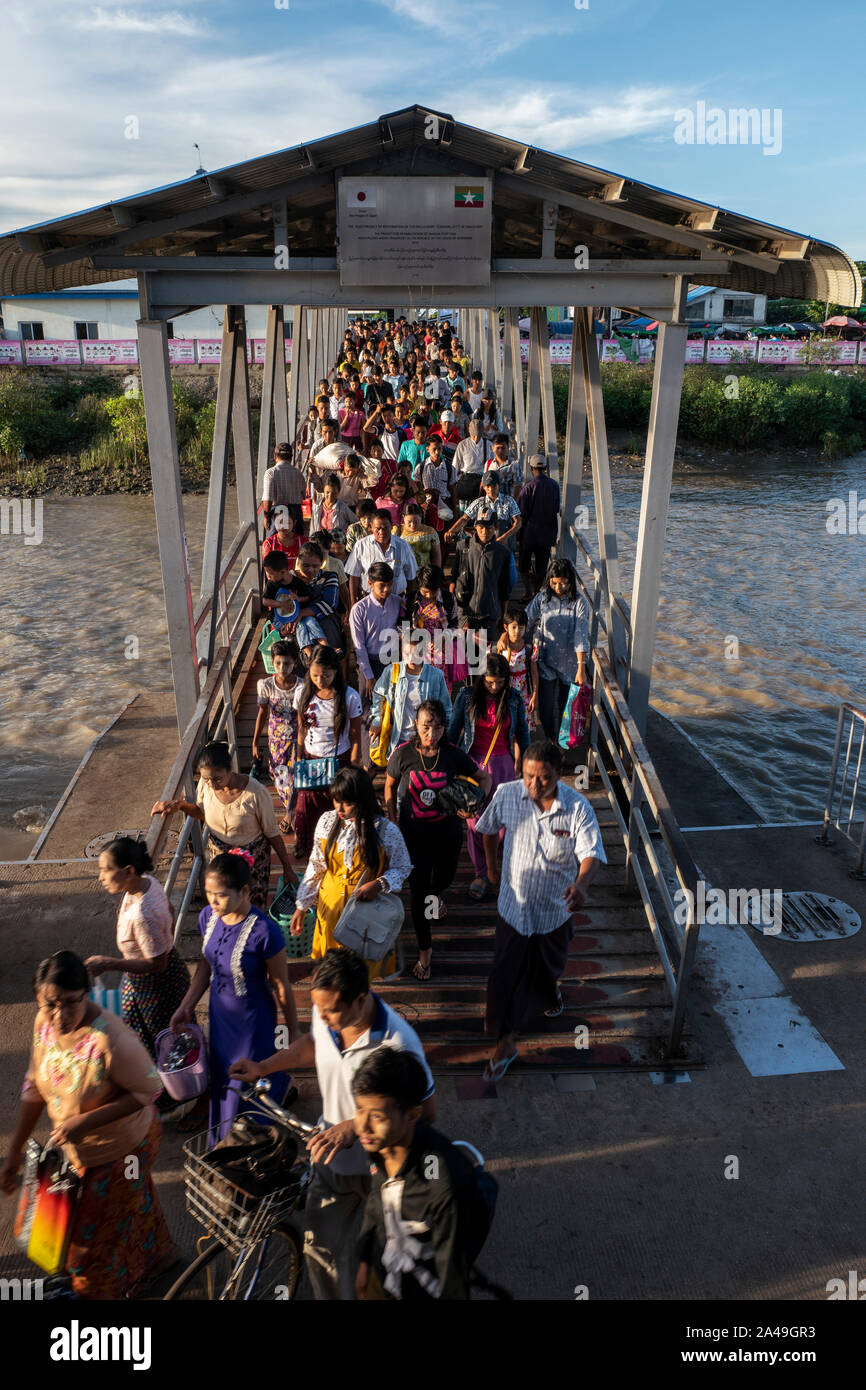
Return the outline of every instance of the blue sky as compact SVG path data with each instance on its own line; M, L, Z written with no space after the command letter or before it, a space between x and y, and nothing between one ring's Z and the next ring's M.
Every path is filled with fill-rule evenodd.
M196 141L208 170L331 133L415 102L452 113L457 119L840 245L856 258L866 257L863 193L866 151L862 137L863 0L724 0L591 0L579 11L572 0L303 0L219 0L105 0L98 5L62 0L3 0L4 55L0 131L0 229L8 230L190 176L197 166ZM688 145L674 141L675 113L700 101L710 107L782 110L781 151L767 156L758 145ZM138 139L125 138L129 116L138 118ZM843 58L832 65L822 60L834 51Z

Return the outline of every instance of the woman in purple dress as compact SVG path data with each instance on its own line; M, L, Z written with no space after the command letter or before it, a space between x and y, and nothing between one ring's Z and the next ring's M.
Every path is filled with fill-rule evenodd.
M201 912L198 923L203 939L203 953L184 1000L172 1017L170 1026L177 1032L193 1020L197 1003L209 988L209 1030L210 1122L223 1138L241 1106L238 1085L229 1086L228 1066L242 1056L264 1061L282 1043L277 1032L277 1002L285 1023L285 1046L299 1035L296 1005L288 979L287 957L282 934L275 922L250 902L250 855L237 851L216 856L207 867L204 884L209 907ZM282 1100L290 1078L280 1076L280 1086L271 1093L276 1101ZM180 1126L186 1131L196 1126L194 1118Z

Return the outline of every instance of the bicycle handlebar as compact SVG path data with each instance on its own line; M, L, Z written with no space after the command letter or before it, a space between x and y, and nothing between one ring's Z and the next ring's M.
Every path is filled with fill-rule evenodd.
M322 1131L322 1125L310 1125L294 1116L272 1099L268 1093L270 1089L270 1081L266 1078L261 1078L245 1089L242 1093L244 1099L256 1105L273 1116L276 1120L305 1141Z

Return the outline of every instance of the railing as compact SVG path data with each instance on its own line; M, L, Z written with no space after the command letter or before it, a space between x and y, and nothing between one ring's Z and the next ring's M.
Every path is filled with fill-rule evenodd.
M864 750L866 746L866 712L845 701L840 707L825 808L823 829L819 839L822 844L830 844L829 831L831 824L857 848L856 863L849 876L864 879L864 859L866 855L866 809L861 807L862 825L855 818L856 801L861 788L861 775L864 770ZM843 740L845 744L844 762L840 765ZM860 824L859 840L855 834ZM848 725L846 739L845 734L846 721ZM859 744L856 736L859 727Z
M213 615L214 595L204 595L194 609L193 622L200 645L198 664L204 675L204 684L159 800L194 799L194 763L203 742L226 739L235 768L238 764L238 743L232 689L234 658L251 633L257 616L258 572L256 560L244 553L249 537L257 532L251 522L238 530L223 560L216 589L217 614ZM207 827L195 818L186 815L163 887L170 899L190 842L194 858L175 919L174 939L176 944L203 866L208 836ZM155 862L167 836L167 817L160 815L153 817L145 840ZM209 620L213 622L214 640L220 643L210 662L200 649L205 645L200 635L207 631L210 646ZM240 592L249 570L255 571L255 586ZM232 604L237 610L232 618Z
M578 559L590 573L595 582L592 591L579 569L575 566L579 591L587 603L591 614L590 633L591 650L596 650L599 627L603 630L605 637L609 639L605 607L608 591L607 579L603 569L582 538L579 532L570 526L569 533L578 551ZM617 681L622 686L622 677L628 674L631 653L632 637L630 605L616 595L610 597L610 605L621 621L626 639L626 651L618 657Z
M643 741L605 654L593 649L593 715L590 746L591 763L603 783L626 851L625 883L633 879L639 891L673 1005L670 1027L663 1054L667 1060L679 1053L684 1020L686 996L698 942L699 927L695 912L697 897L697 869ZM675 905L658 850L657 839L661 838L683 897L682 906Z

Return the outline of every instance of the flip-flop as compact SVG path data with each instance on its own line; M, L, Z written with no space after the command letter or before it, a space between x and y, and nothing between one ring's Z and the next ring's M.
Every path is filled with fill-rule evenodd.
M544 1011L544 1017L553 1019L560 1016L564 1010L564 1000L561 991L557 990L557 1003L555 1007Z
M488 886L488 879L478 877L470 885L467 891L469 896L475 901L480 902L484 900L487 894Z
M431 973L431 963L423 965L419 959L414 967L412 973L415 978L422 982L429 981Z
M519 1058L519 1051L515 1051L510 1057L503 1059L492 1065L492 1059L488 1060L483 1075L484 1080L490 1082L495 1082L501 1080L504 1076L509 1066Z

